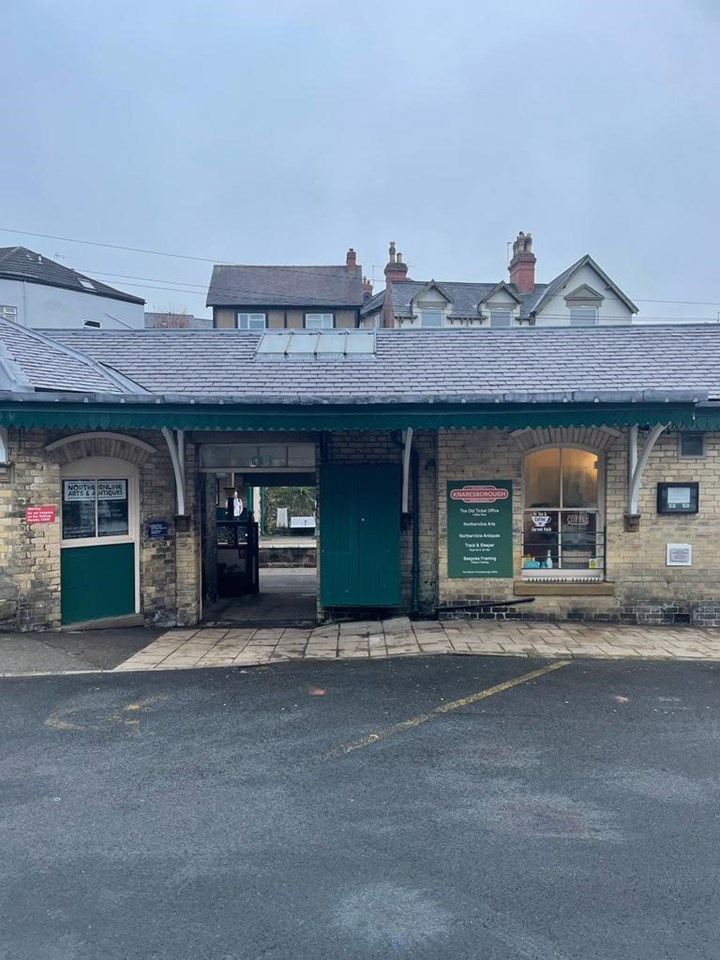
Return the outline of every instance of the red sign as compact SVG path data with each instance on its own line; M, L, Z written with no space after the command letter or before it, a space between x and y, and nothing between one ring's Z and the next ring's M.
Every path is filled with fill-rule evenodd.
M509 492L507 489L499 488L493 485L466 485L461 488L452 490L450 495L452 500L460 500L466 503L494 503L499 500L506 500L509 496Z
M56 518L56 509L55 505L45 505L41 506L32 506L26 507L25 516L25 522L29 524L32 523L46 523L55 522Z

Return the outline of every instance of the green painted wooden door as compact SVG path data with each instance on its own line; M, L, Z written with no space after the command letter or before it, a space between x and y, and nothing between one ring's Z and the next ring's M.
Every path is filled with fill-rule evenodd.
M320 595L323 606L355 606L388 607L399 606L401 602L400 553L400 508L401 474L400 467L392 464L346 465L325 464L320 469Z
M135 613L135 545L130 543L61 548L61 622L65 624Z

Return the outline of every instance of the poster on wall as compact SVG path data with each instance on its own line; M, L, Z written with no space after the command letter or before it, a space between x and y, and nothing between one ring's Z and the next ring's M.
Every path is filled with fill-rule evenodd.
M448 578L509 578L513 576L512 511L512 481L447 481L447 532Z

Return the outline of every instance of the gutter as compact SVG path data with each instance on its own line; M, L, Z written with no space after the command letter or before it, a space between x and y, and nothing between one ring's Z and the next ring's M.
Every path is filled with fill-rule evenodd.
M554 392L550 391L461 394L434 394L408 393L342 396L282 394L274 395L238 394L230 395L184 394L154 394L107 365L102 364L71 348L62 346L65 352L132 392L120 394L93 393L85 391L29 391L21 395L13 394L4 398L17 402L30 401L77 402L102 404L111 402L133 404L139 403L156 406L226 406L236 409L252 407L318 407L327 408L379 407L437 408L462 407L468 412L475 407L493 408L498 411L504 407L529 408L544 406L571 408L576 405L595 406L610 404L642 408L642 404L691 404L699 410L720 410L720 401L708 401L708 389L680 390L614 390ZM0 401L5 397L0 390ZM52 346L61 346L51 341Z

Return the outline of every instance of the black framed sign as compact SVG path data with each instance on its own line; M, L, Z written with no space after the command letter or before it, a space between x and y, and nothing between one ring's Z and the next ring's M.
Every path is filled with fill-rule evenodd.
M662 482L657 484L657 514L697 514L699 507L699 482Z

